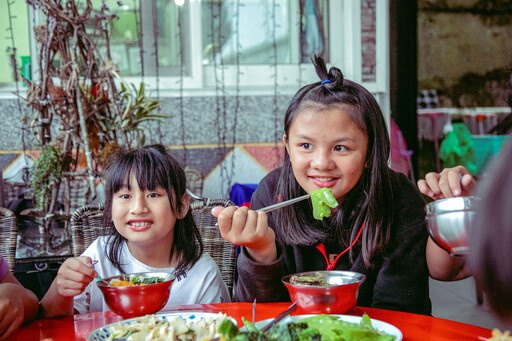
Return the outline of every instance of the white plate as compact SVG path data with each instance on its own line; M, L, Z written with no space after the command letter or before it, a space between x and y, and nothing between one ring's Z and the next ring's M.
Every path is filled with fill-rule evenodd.
M218 317L218 313L191 312L178 312L176 313L163 313L155 314L156 317L161 318L167 318L174 317L178 316L186 320L186 322L194 322L198 321L202 319L210 319ZM139 320L145 317L138 317L129 319L106 325L106 326L97 329L90 333L87 337L87 341L103 341L107 339L110 335L110 328L121 323L130 323L135 320ZM236 320L231 319L235 325L237 324Z
M371 321L373 328L386 334L392 335L396 337L396 341L402 341L403 336L402 332L396 327L388 323L375 319L371 319ZM351 323L360 323L362 317L358 316L346 315L331 315L333 316L337 316L339 320ZM312 315L298 315L290 316L286 317L277 324L286 324L290 322L294 322L298 320L316 315L310 314ZM267 319L255 323L255 327L260 329L264 327L274 319Z

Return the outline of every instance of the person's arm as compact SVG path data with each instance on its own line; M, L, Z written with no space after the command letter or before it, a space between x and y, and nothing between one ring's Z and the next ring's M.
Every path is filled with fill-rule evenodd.
M212 214L218 218L218 224L222 237L233 244L245 247L249 255L255 262L262 263L271 263L277 258L277 254L275 240L275 232L268 226L267 219L267 214L264 212L256 212L245 207L230 206L226 208L216 207L212 210Z
M35 294L31 291L23 287L15 277L8 271L4 278L0 283L0 340L7 339L22 323L30 321L35 318L38 312L39 306L38 300Z
M445 250L440 247L429 237L428 239L426 252L428 269L429 269L429 275L434 279L442 281L451 281L460 280L471 276L471 273L466 261L466 257L460 256L452 256Z
M82 256L77 258L69 258L59 268L58 273L47 292L41 301L42 312L44 317L68 316L73 314L73 297L83 292L89 283L98 275L94 269L91 258Z
M249 257L245 248L242 248L237 260L238 280L236 284L236 292L235 297L237 301L244 302L251 302L255 299L259 302L281 302L290 300L288 292L283 284L281 280L285 273L283 254L281 247L277 247L278 258L274 262L266 264L256 263Z
M422 194L426 195L435 200L454 197L457 196L464 196L469 195L476 182L474 178L464 166L457 166L456 167L443 169L440 173L431 172L426 174L425 179L420 179L417 183L418 188Z

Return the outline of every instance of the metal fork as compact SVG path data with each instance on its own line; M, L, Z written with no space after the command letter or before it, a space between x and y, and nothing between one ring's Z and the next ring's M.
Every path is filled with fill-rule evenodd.
M265 332L267 331L274 325L280 321L294 311L297 307L297 303L295 302L289 306L286 310L282 312L275 318L264 327L260 330L263 332Z
M278 203L271 205L255 210L255 212L270 212L280 208L283 207L308 199L312 195L308 194L307 194L305 195L288 200ZM216 222L214 226L219 227L218 222Z
M301 201L308 199L312 195L308 194L307 194L302 196L298 197L285 201L272 205L255 210L255 212L270 212L275 210L295 203Z

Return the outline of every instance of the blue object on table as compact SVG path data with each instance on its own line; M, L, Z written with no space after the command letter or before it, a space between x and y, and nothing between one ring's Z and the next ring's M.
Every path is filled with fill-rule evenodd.
M509 139L509 135L472 135L474 149L476 162L477 172L478 173L482 172L488 164L500 150L503 144Z
M258 185L256 184L243 184L235 183L232 187L230 191L230 200L238 206L245 206L249 207L251 198Z

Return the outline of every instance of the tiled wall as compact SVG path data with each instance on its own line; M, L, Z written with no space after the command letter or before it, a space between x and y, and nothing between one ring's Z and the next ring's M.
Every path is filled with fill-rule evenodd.
M192 97L184 98L183 113L180 112L180 98L164 98L160 106L160 112L172 116L163 123L152 122L146 130L146 143L162 143L170 148L176 157L188 166L199 170L204 178L203 195L213 197L227 197L229 190L228 183L258 183L264 174L277 165L282 154L281 142L284 114L292 96L279 95L277 96L257 96L225 97L226 105L217 110L218 98L214 96L206 97ZM25 132L22 140L22 115L19 110L25 110L31 116L23 101L12 100L0 100L0 166L3 171L12 166L23 150L35 151L32 155L37 154L39 147L29 131ZM238 112L235 116L236 100L239 101Z

